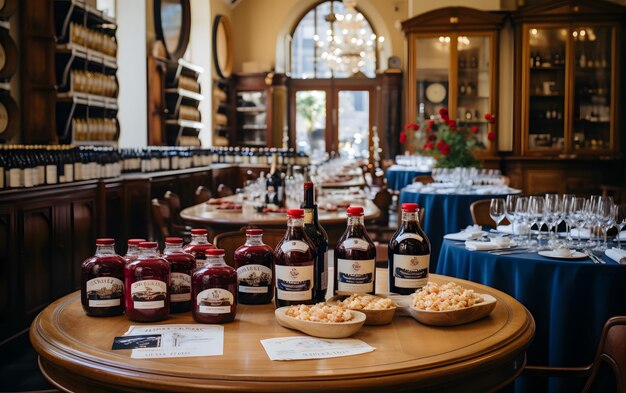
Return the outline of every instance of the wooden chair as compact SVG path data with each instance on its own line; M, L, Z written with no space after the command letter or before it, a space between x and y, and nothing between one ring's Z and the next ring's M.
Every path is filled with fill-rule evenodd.
M170 210L170 231L174 236L178 236L183 238L185 242L189 242L191 237L191 230L192 228L186 225L180 215L181 208L181 204L179 196L173 192L168 190L164 193L164 198L168 205Z
M570 377L587 378L585 385L582 392L588 392L592 386L595 378L601 366L605 362L613 371L616 381L617 392L622 393L626 393L626 316L618 316L609 319L604 325L594 360L592 364L580 367L555 367L535 366L527 365L524 369L522 375L528 376L549 377Z
M219 198L221 198L232 195L234 194L233 190L228 186L224 184L220 184L217 189L217 193Z
M238 231L228 232L217 234L213 240L213 244L217 247L225 250L225 260L228 265L234 266L233 256L236 249L245 243L246 239L245 231L249 227L245 227ZM273 249L275 249L276 245L282 240L285 235L286 229L263 229L263 242L268 245Z
M490 217L489 210L491 199L486 199L473 202L470 206L470 210L472 218L474 225L487 226L494 228L496 228L496 224L494 220ZM501 225L507 225L511 223L505 218L501 223Z
M210 189L204 186L201 185L196 189L195 194L195 203L198 204L208 201L212 196Z
M162 243L166 237L170 237L170 211L169 207L165 201L154 198L151 202L151 211L153 226L155 230L155 235L156 239Z
M432 176L428 175L418 175L413 178L413 183L415 183L419 182L425 185L425 184L429 184L434 182Z

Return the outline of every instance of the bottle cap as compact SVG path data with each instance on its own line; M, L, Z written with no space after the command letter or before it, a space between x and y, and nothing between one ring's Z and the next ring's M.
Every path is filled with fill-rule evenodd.
M346 211L348 216L350 217L353 216L362 216L364 211L362 206L351 206L349 207L348 207Z
M304 210L302 209L289 209L287 212L288 216L294 218L302 218L304 215Z
M147 241L145 240L147 239L134 238L132 239L128 239L127 244L129 245L133 245L137 246L139 243Z
M223 256L225 253L224 249L220 249L214 248L213 249L209 249L205 250L205 255L210 256Z
M138 244L139 248L157 248L158 245L157 242L142 242Z
M183 239L179 237L166 237L165 239L165 243L178 244L183 243Z
M192 229L191 232L191 234L196 235L204 235L208 234L208 231L205 229Z
M402 211L412 213L416 212L419 208L419 205L416 203L403 203L402 206Z
M113 245L115 242L115 240L111 238L100 238L96 239L96 244L99 245Z
M263 230L261 229L247 229L246 231L246 235L261 235L263 234Z
M314 183L309 181L308 182L304 182L304 187L305 189L309 188L313 188L314 187Z

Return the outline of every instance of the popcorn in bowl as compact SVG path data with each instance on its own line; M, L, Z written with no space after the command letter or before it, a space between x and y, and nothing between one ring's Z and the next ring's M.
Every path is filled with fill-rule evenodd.
M353 315L351 311L339 305L332 305L322 302L314 305L293 305L288 307L285 312L285 315L297 319L310 322L333 323L341 323L350 321L353 319Z
M473 306L484 301L484 298L470 289L466 289L455 283L449 282L440 286L436 283L432 282L428 282L422 289L415 292L412 296L412 306L420 310L431 311L450 311L457 310Z
M354 294L341 301L337 304L349 309L358 310L384 310L396 308L396 304L390 299L371 295L360 295Z

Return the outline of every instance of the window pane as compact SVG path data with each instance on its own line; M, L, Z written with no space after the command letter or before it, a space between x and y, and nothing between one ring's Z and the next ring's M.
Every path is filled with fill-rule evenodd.
M298 152L303 152L309 155L313 161L317 161L325 155L326 151L325 129L326 125L326 95L325 91L311 90L296 91L296 144Z
M338 94L338 100L339 152L341 156L353 158L369 158L369 91L340 91Z
M416 52L419 54L429 53L429 56L417 56L416 60L417 88L417 107L418 119L421 120L437 117L439 109L448 107L449 91L448 81L450 58L450 44L451 38L447 36L443 36L436 38L418 38L416 41Z

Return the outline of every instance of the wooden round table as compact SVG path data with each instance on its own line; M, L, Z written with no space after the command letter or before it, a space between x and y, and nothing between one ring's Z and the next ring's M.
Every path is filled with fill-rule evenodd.
M409 317L396 316L391 324L383 326L364 326L353 338L360 339L377 349L372 352L355 356L316 360L288 361L270 361L261 344L260 339L301 335L302 333L282 327L274 320L274 305L240 306L235 322L224 325L224 356L153 359L130 359L130 350L111 351L112 339L125 333L130 325L138 325L124 317L98 318L85 316L81 307L79 291L51 303L34 321L30 330L30 340L40 356L40 368L49 381L61 390L99 392L159 391L194 392L206 391L283 392L344 391L414 391L420 389L442 391L485 392L506 383L517 376L525 364L525 350L533 338L534 322L528 311L516 300L502 292L472 282L431 274L432 281L454 281L482 293L488 293L497 298L498 304L489 317L469 324L453 327L432 327L421 324ZM175 316L158 324L179 324L194 323L189 312ZM385 291L386 269L378 269L376 290Z

